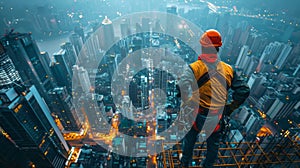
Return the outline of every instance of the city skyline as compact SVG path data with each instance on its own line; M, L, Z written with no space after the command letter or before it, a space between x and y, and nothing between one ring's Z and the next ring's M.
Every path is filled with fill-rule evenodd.
M165 162L160 154L177 147L168 144L179 142L185 133L179 125L181 121L188 122L189 118L182 118L176 84L184 68L196 59L201 51L198 41L201 33L210 28L219 30L222 35L223 46L219 52L220 59L234 67L238 75L246 80L251 89L250 96L244 104L231 115L230 128L224 141L234 144L232 148L246 148L245 143L275 143L282 144L282 139L286 138L285 143L296 142L295 146L287 153L299 148L300 106L300 19L294 6L290 1L283 5L267 2L258 5L256 1L251 2L239 1L222 1L218 3L211 1L150 1L144 4L140 2L99 0L75 0L62 3L52 0L30 4L14 8L15 3L2 0L0 4L0 15L4 16L0 24L4 34L1 38L0 51L0 109L2 142L15 151L19 151L20 159L3 157L5 152L0 153L0 166L9 167L7 162L15 160L23 166L67 167L85 166L108 167L144 167L148 166L161 167ZM24 157L31 152L20 144L18 137L23 131L16 132L6 120L18 121L18 127L28 131L26 136L40 135L40 139L35 141L32 146L37 146L41 155L34 157ZM26 113L36 113L37 107L32 105L37 101L45 118L37 120L35 116ZM255 167L264 164L263 160L252 157L247 159ZM291 154L287 162L290 166L299 162L300 158ZM278 164L275 157L269 157L268 164L273 165ZM209 131L204 129L198 141L206 138ZM226 164L243 164L243 160L239 161L231 159ZM270 151L271 145L262 145L260 151ZM44 129L38 129L44 123L50 122ZM42 163L42 160L49 157L48 162ZM217 164L225 164L220 158ZM43 143L52 144L46 148ZM56 152L59 159L53 159ZM25 106L29 106L26 111L22 111ZM201 164L194 160L193 165ZM55 144L62 144L58 148Z

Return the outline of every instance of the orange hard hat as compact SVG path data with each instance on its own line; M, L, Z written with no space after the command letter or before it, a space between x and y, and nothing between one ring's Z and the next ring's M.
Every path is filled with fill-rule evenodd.
M200 44L204 47L221 47L222 45L222 40L221 35L217 30L213 29L208 29L210 30L205 31L201 37L200 40Z

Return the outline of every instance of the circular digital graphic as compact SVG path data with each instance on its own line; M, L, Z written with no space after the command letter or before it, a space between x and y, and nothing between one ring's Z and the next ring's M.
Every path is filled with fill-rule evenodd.
M194 102L184 101L178 96L180 89L177 83L183 74L188 72L192 73L189 64L197 60L201 50L199 40L203 30L181 17L172 14L157 12L144 12L121 17L112 21L105 18L98 29L93 33L85 43L80 53L76 67L73 73L73 98L76 103L76 110L81 114L89 133L89 138L100 144L108 150L121 155L135 157L145 157L158 154L164 149L172 147L182 139L191 128L197 115L199 103L199 92L196 78L189 79L190 87L181 97L194 97ZM201 132L206 138L211 134L220 120L209 112ZM218 94L212 93L212 99ZM226 85L225 78L222 84Z

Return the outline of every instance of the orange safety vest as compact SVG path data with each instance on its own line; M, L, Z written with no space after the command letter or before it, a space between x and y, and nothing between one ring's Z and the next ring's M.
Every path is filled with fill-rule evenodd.
M209 109L213 111L216 111L216 114L220 114L217 112L226 104L228 92L228 88L231 86L231 82L233 78L233 68L229 65L221 61L217 63L216 67L217 68L213 70L209 70L205 63L201 60L198 60L191 64L190 63L190 68L191 68L194 74L195 78L198 82L198 90L199 94L194 94L199 96L196 97L194 96L191 97L192 101L197 102L199 102L199 107L201 107ZM203 83L199 84L199 80L201 81L202 80L204 76L209 76L209 79ZM220 129L220 124L218 124L215 129L214 132L215 132ZM199 131L195 123L193 125L195 129ZM219 119L221 119L222 115L218 115ZM208 73L209 75L206 74Z
M198 102L201 107L207 108L213 110L217 110L223 107L227 101L227 97L228 89L231 85L231 82L233 78L233 68L229 65L221 61L217 63L215 72L213 72L218 74L214 75L209 78L209 80L201 85L198 90L199 91L199 95L198 97L192 96L191 98L194 102ZM208 72L208 68L205 63L201 60L198 60L191 64L190 63L190 68L191 68L194 74L196 80L199 80L202 76Z

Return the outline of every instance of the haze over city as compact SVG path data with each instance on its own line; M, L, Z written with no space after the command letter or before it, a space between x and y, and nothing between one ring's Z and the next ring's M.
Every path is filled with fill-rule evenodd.
M154 0L34 0L26 1L0 0L0 134L0 167L7 168L29 167L78 168L121 168L125 167L152 168L179 168L182 154L181 141L193 124L194 115L183 115L185 111L178 83L188 65L200 58L202 50L199 41L201 34L210 28L219 31L222 37L222 45L218 51L218 58L231 66L238 77L244 80L250 88L250 96L230 116L224 116L225 126L221 140L215 167L297 167L300 161L299 152L300 144L300 12L298 8L300 1L288 0ZM202 167L208 146L205 141L210 136L209 127L203 127L197 139L190 167ZM230 95L226 101L232 101Z

